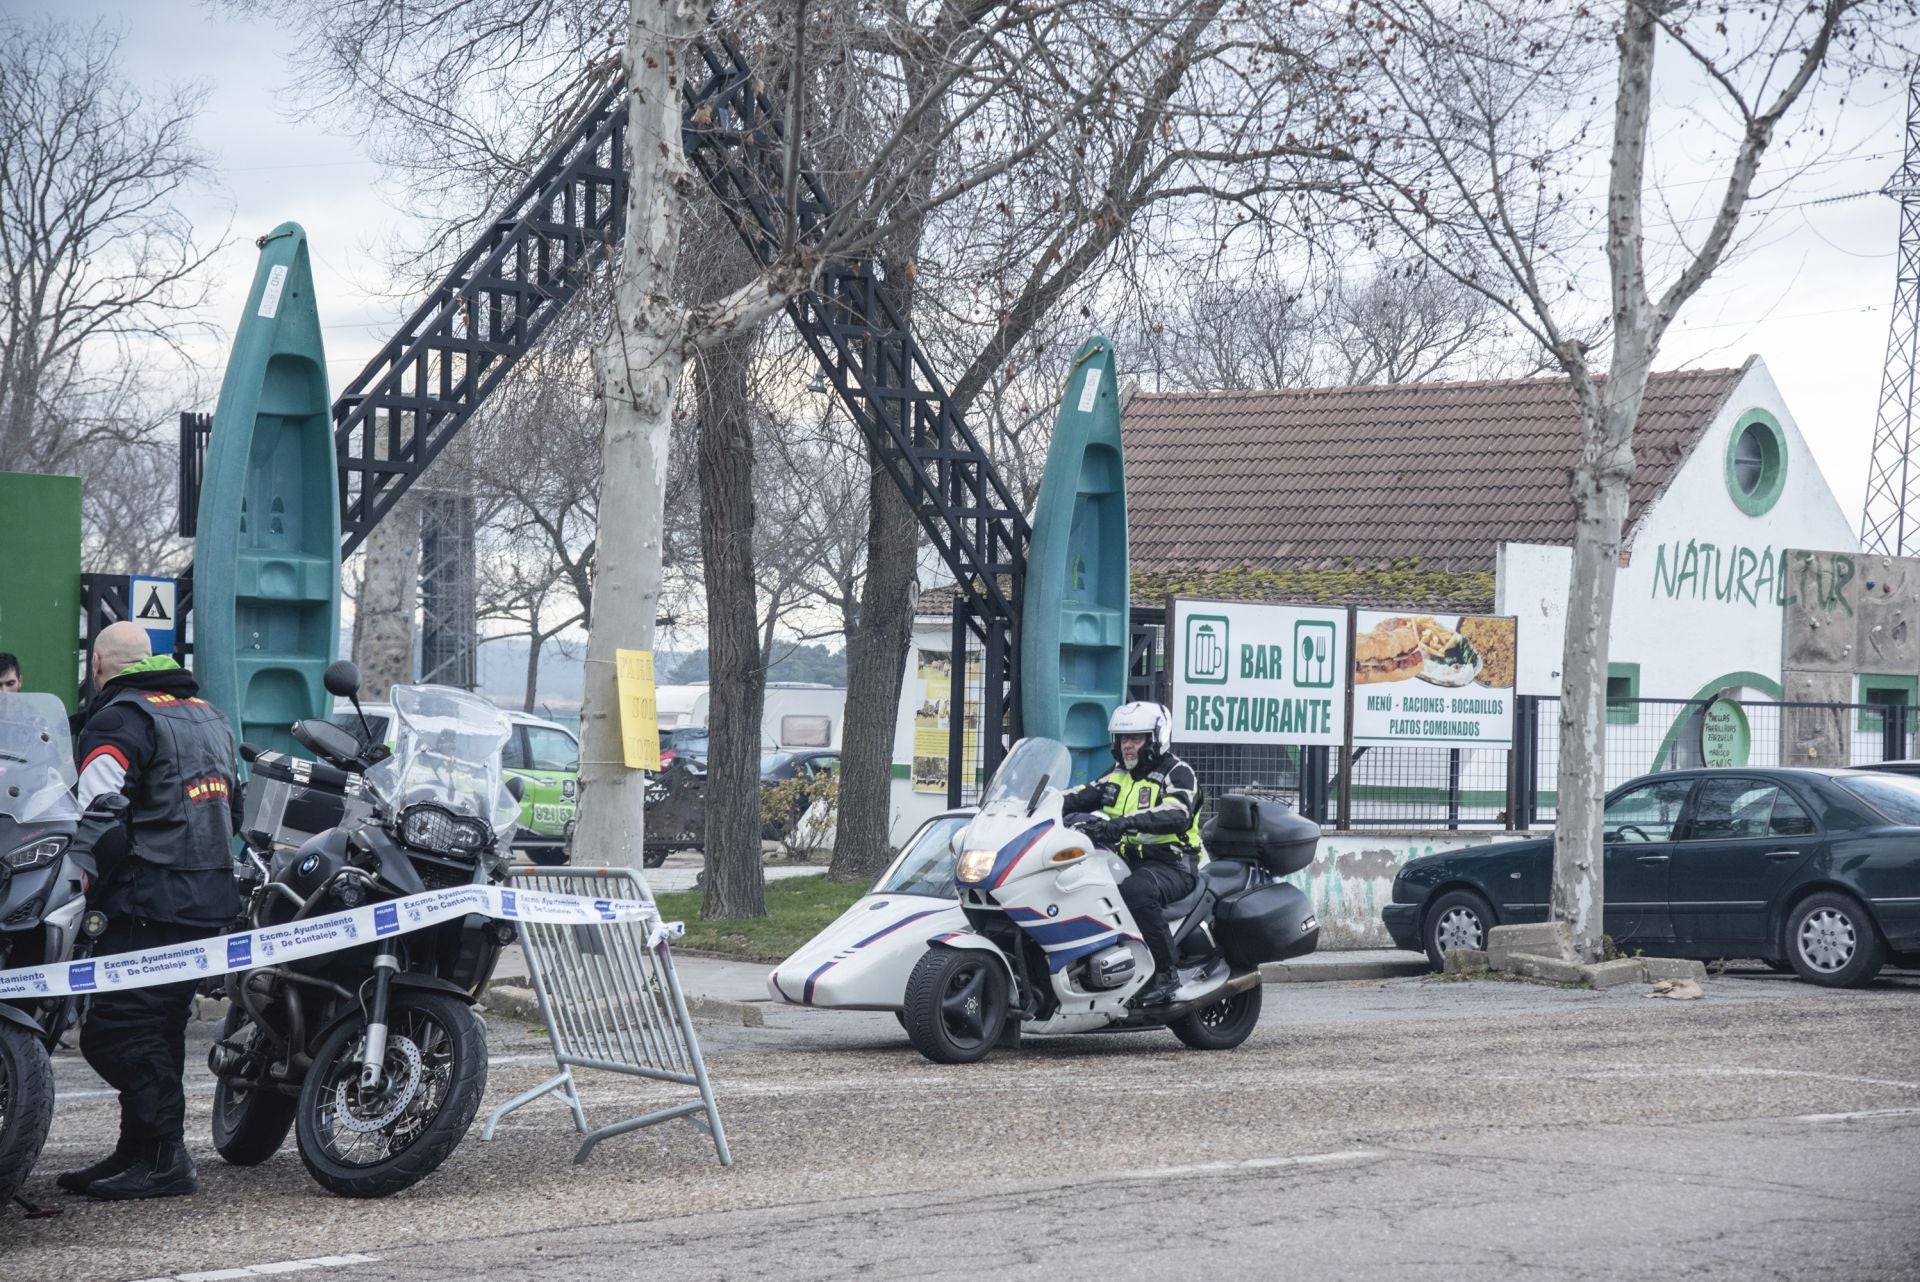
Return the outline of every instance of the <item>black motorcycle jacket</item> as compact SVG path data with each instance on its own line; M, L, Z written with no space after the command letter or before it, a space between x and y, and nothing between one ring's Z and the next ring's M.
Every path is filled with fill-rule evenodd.
M89 899L109 915L203 927L225 927L240 909L233 872L233 835L239 823L240 799L231 726L223 713L198 697L197 681L167 658L148 659L108 681L90 704L78 747L81 763L79 799L83 806L102 792L119 791L129 799L128 840L124 853L101 848L101 882Z

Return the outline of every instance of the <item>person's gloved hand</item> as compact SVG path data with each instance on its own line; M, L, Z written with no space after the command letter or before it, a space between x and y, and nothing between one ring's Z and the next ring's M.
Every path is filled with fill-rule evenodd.
M1097 847L1110 847L1119 835L1114 820L1099 816L1091 816L1075 826Z

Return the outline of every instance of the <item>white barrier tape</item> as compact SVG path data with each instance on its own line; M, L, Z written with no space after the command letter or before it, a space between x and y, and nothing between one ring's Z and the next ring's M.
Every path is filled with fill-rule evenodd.
M682 923L664 923L650 901L594 898L500 886L471 885L427 892L271 927L205 938L182 944L44 966L0 971L0 1000L29 999L180 983L268 965L277 965L359 946L375 939L407 933L470 914L537 923L590 925L627 921L650 922L648 948L685 933Z

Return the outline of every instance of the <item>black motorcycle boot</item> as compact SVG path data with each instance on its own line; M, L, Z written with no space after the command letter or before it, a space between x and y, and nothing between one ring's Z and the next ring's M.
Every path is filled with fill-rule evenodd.
M1156 972L1150 983L1133 998L1132 1005L1137 1009L1169 1004L1172 1000L1179 986L1176 976L1163 972Z
M175 1138L158 1142L118 1175L96 1181L84 1189L88 1196L102 1200L125 1200L190 1195L198 1191L197 1173L182 1138Z
M84 1168L59 1174L56 1178L56 1184L62 1189L75 1194L85 1194L90 1186L100 1180L120 1175L134 1165L137 1158L117 1147L114 1153Z

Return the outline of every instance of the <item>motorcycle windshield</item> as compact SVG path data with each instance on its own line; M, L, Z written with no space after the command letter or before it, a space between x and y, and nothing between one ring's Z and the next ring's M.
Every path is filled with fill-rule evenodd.
M1071 755L1064 744L1051 738L1024 738L1014 745L989 782L981 800L981 813L1026 812L1038 796L1049 790L1066 790L1071 772Z
M502 752L511 734L511 725L492 703L465 690L431 686L393 686L392 755L365 774L369 787L385 807L396 815L412 804L432 803L490 824L498 834L513 831L520 807L504 786Z
M20 823L78 819L79 813L72 789L76 778L65 708L54 695L42 693L0 693L0 814Z

